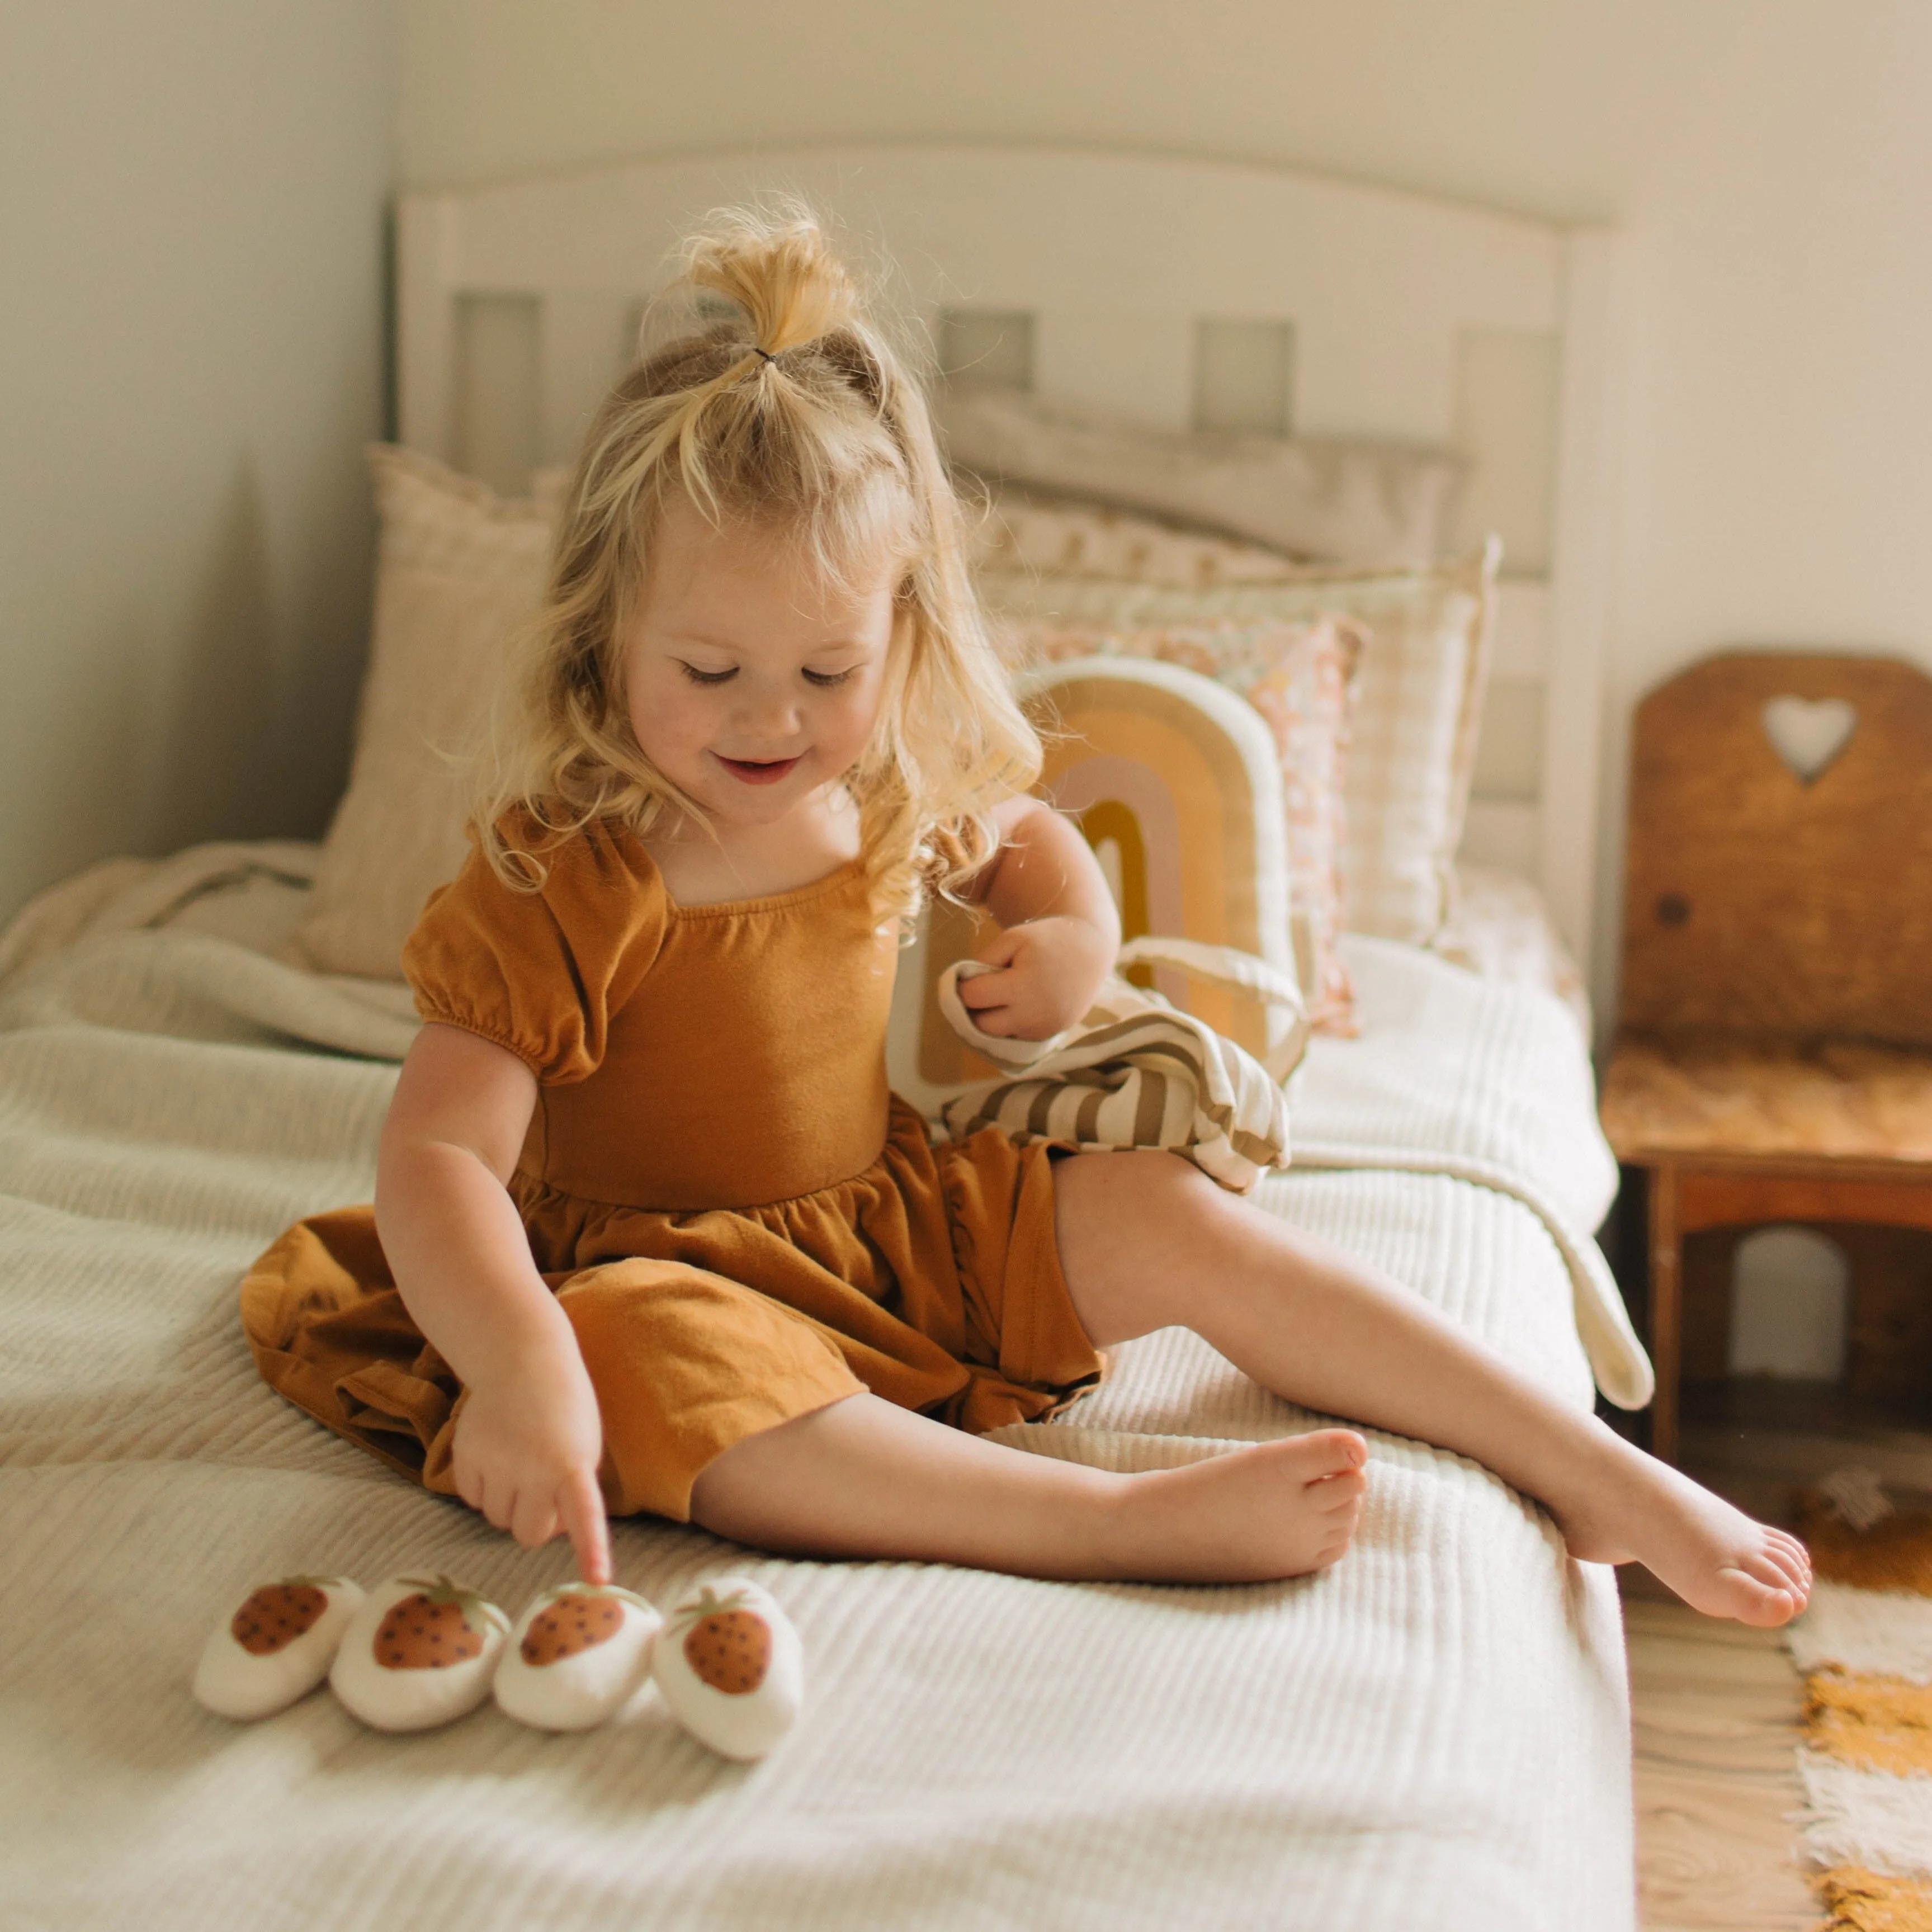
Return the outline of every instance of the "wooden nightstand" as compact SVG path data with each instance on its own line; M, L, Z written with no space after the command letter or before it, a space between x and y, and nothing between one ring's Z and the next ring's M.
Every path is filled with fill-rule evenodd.
M1618 1159L1647 1174L1650 1345L1657 1372L1652 1447L1668 1460L1678 1454L1683 1238L1700 1230L1776 1222L1858 1223L1932 1229L1932 679L1893 659L1754 652L1708 658L1647 697L1634 723L1619 1031L1603 1085L1602 1124Z

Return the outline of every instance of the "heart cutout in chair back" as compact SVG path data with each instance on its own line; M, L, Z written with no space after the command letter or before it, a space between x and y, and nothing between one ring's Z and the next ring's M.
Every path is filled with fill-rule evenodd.
M1850 700L1838 698L1814 700L1787 694L1767 700L1762 708L1762 724L1767 738L1780 758L1802 785L1814 783L1842 752L1857 723L1857 709Z

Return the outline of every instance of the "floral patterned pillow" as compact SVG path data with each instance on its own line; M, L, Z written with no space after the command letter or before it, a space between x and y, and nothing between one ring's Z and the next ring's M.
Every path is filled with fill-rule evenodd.
M971 563L977 571L1096 579L1152 584L1180 590L1204 590L1234 584L1278 584L1293 578L1298 566L1283 552L1240 540L1173 526L1110 506L1037 497L1006 485L979 513L968 515Z
M978 589L994 622L1018 638L1047 627L1184 635L1223 622L1242 628L1333 617L1357 626L1364 641L1352 704L1346 788L1347 838L1342 854L1346 928L1415 945L1430 945L1454 910L1454 863L1473 776L1474 747L1485 688L1499 547L1494 538L1467 557L1423 567L1366 569L1285 566L1279 581L1222 581L1188 587L1150 581L981 568Z

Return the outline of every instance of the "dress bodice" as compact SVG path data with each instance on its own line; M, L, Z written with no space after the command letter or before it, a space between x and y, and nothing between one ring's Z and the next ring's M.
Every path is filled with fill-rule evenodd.
M599 824L542 854L548 874L536 894L512 890L474 850L458 878L432 898L404 952L422 1016L480 1034L522 1058L539 1082L520 1168L548 1186L588 1200L671 1210L758 1206L815 1192L851 1178L877 1160L886 1142L889 1101L884 1054L897 944L873 913L863 862L857 860L798 890L752 900L686 908L674 902L644 844L626 830Z

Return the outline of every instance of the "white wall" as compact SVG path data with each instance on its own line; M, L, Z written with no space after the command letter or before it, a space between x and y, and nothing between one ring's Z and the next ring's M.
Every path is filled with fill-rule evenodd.
M1920 556L1932 518L1932 10L1916 0L1204 0L1182 8L1163 0L737 0L728 10L631 0L404 0L398 158L406 185L449 184L636 154L838 137L920 136L1084 142L1282 161L1564 218L1614 219L1628 235L1629 403L1608 700L1602 993L1612 953L1625 722L1636 694L1688 658L1733 641L1856 646L1932 656Z
M340 784L365 631L370 530L358 448L382 427L383 209L391 170L394 24L386 0L8 0L0 10L0 916L38 886L112 851L160 852L200 837L320 831Z

